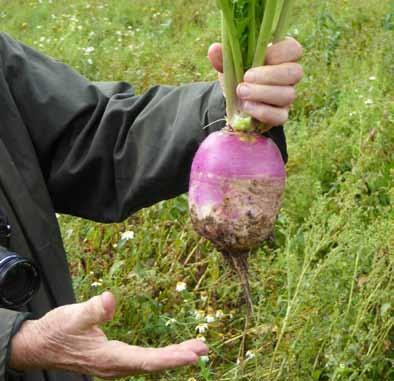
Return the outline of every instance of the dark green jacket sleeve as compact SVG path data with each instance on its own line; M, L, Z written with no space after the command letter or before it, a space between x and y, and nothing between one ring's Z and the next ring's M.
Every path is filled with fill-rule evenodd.
M48 58L2 34L0 41L5 75L18 108L31 135L56 211L105 222L119 221L139 209L187 191L190 166L195 151L208 133L223 126L223 121L203 130L203 126L224 118L224 100L218 83L201 83L175 87L161 86L153 87L143 95L137 97L127 83L109 84L93 84L65 65ZM273 138L284 147L283 129L279 128Z
M0 308L0 381L5 381L6 377L7 365L9 360L10 352L11 347L10 344L12 338L16 333L19 329L21 325L28 316L29 315L25 313L21 313L5 309Z

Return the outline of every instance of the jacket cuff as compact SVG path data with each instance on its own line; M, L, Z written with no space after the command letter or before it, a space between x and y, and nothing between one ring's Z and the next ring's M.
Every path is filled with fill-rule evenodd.
M221 129L226 126L225 116L226 108L225 104L225 100L221 86L218 80L213 84L213 88L208 102L208 108L206 120L206 125L204 126L210 133Z
M9 370L7 368L11 353L11 340L16 333L17 333L24 321L28 319L29 315L28 313L18 312L10 310L4 309L0 309L0 380L6 380L6 377Z

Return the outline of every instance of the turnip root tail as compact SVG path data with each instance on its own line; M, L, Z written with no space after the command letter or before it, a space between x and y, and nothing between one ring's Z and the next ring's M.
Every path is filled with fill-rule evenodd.
M224 252L223 254L232 269L237 273L241 283L244 293L245 299L247 306L249 316L253 316L254 310L249 281L248 260L248 254L235 254Z

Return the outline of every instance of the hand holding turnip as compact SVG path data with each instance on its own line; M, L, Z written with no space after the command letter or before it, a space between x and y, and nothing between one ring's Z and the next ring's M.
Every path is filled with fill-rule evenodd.
M287 38L268 47L265 62L265 66L260 66L247 71L244 77L244 82L238 85L237 92L238 97L244 101L241 104L243 110L261 122L268 128L285 124L288 118L288 112L289 108L296 98L295 85L303 78L303 71L302 66L296 62L301 58L303 49L299 42L292 38ZM213 67L219 74L219 79L223 84L223 63L222 46L218 43L213 43L208 50L208 57ZM241 92L249 90L249 94Z

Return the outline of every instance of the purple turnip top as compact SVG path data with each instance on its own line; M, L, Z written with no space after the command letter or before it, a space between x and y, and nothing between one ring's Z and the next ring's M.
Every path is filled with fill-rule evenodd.
M279 150L272 140L257 134L244 134L224 130L212 134L203 142L196 154L192 167L189 191L189 202L193 224L198 232L213 242L218 249L225 252L238 253L246 252L257 246L269 236L272 231L281 202L285 184L286 175L283 161Z

